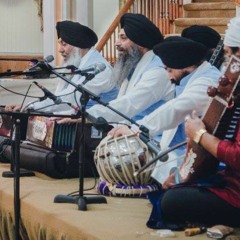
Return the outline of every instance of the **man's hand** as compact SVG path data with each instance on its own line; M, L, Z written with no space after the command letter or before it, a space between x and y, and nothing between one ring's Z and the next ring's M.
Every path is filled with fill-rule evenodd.
M122 127L118 127L111 129L108 133L108 135L114 138L119 137L124 135L128 135L133 134L133 131L128 128L127 126L120 126Z
M175 178L175 173L173 173L169 175L162 185L163 190L164 189L167 189L175 185L176 185Z
M191 117L188 114L185 119L185 128L186 134L189 139L194 139L196 132L200 130L200 129L204 129L206 128L203 122L198 116L196 112L197 111L193 111Z
M6 105L5 107L5 111L9 111L10 112L15 111L19 111L21 107L21 105L19 104L13 104L11 105Z
M59 124L70 123L81 123L82 121L82 119L80 118L75 119L69 118L55 117L51 117L50 119L51 121L55 121Z

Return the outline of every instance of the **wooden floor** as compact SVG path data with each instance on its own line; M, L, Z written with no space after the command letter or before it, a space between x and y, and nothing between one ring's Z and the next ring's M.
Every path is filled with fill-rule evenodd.
M106 240L132 240L136 239L140 240L163 239L167 239L166 237L160 238L158 231L147 228L146 223L152 207L147 199L137 199L110 197L106 197L108 204L88 204L88 211L78 211L77 204L63 203L53 203L54 197L59 194L65 195L79 189L78 179L60 180L51 179L41 174L31 177L22 177L20 180L21 221L20 232L24 240ZM13 178L2 178L2 171L9 171L9 166L4 164L0 164L0 238L2 240L14 240L13 223L14 225ZM183 232L175 232L175 238L183 240L186 239L208 239L205 234L198 235L191 237L186 237ZM240 240L240 231L237 232L227 238L229 240ZM86 188L94 185L93 179L85 179L84 184ZM94 189L89 193L97 193Z

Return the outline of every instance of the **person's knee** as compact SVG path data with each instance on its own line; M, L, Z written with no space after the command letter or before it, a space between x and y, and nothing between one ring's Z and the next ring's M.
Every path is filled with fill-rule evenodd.
M168 190L164 195L161 201L161 205L162 211L165 213L163 214L169 215L167 214L171 212L173 208L176 203L176 197L175 199L174 195L175 197L174 190Z

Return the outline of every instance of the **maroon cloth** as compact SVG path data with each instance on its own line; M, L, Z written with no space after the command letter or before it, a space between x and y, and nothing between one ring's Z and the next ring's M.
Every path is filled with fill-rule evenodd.
M221 162L225 163L226 165L226 169L218 173L219 174L223 175L225 182L225 187L221 189L222 188L209 188L210 192L211 191L235 207L240 208L240 119L239 121L238 128L234 143L227 140L223 140L219 143L217 151L217 159Z

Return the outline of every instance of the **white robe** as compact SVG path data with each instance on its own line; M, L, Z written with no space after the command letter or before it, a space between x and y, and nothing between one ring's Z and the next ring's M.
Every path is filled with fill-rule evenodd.
M80 65L79 64L78 69L82 69L94 64L99 63L103 63L106 65L106 69L102 72L98 74L91 80L87 82L83 87L87 89L91 92L97 95L110 91L114 88L115 84L112 80L112 68L110 64L106 60L95 48L91 48L84 57L82 57ZM53 100L47 99L38 103L33 104L35 110L41 109L43 111L49 111L57 113L66 114L74 114L74 110L65 103L70 103L75 106L79 105L79 102L81 94L78 90L74 95L75 87L70 84L66 84L66 86L61 90L58 89L57 95L61 97L62 103L58 105L54 104ZM78 74L74 76L71 80L74 84L78 85L82 83L85 79L85 77Z
M178 97L173 99L169 101L141 120L137 123L146 127L150 130L150 134L154 136L163 131L162 138L160 144L162 150L164 150L168 147L172 140L176 132L178 125L185 121L183 120L187 114L191 114L193 110L196 110L199 115L202 115L209 104L211 98L207 94L208 87L218 85L218 81L222 73L217 69L209 64L208 62L205 62L199 66L186 85L182 93ZM155 170L152 175L153 177L161 183L164 181L169 174L170 169L175 166L177 166L177 162L172 162L168 164L163 164L158 161ZM136 132L136 127L133 127Z
M125 115L130 118L143 111L147 108L161 99L167 101L173 98L175 93L173 84L169 81L167 72L163 67L161 60L152 52L154 51L149 51L145 53L137 65L133 74L130 80L125 79L122 84L117 99L110 101L109 106ZM125 119L113 111L101 105L95 105L87 112L95 117L104 117L107 121L112 122L116 122L125 120Z

